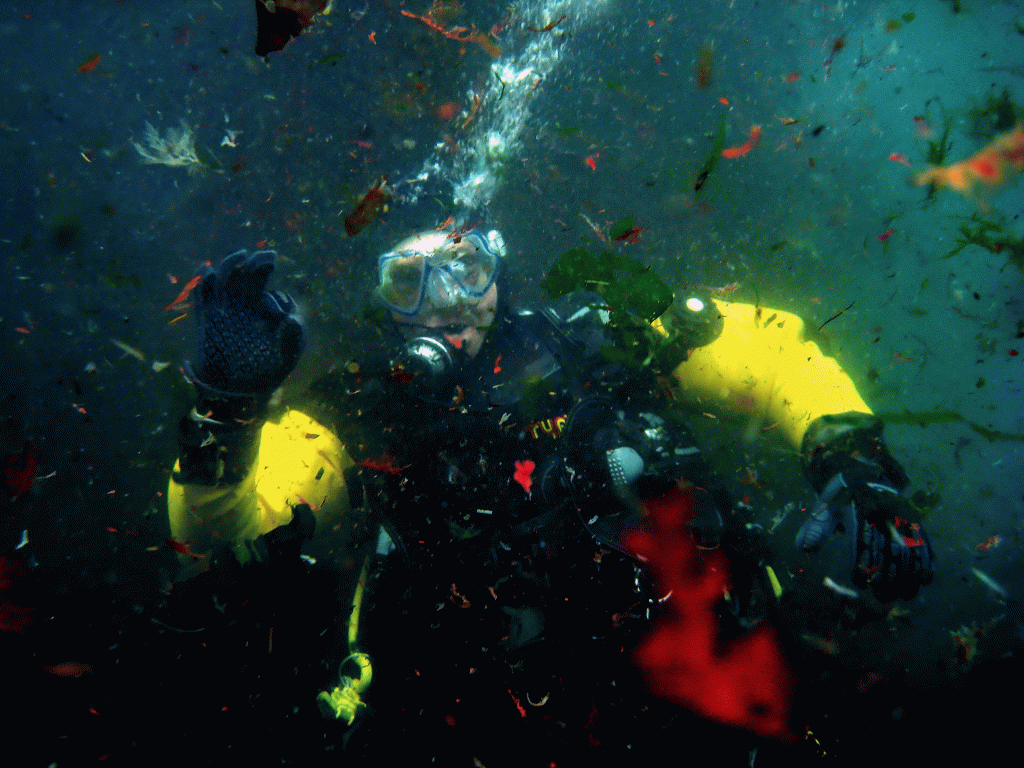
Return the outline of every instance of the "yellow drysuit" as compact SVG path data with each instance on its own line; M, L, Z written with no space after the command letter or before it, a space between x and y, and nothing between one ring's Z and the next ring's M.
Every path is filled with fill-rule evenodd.
M291 505L306 502L317 517L317 535L307 548L313 556L331 558L352 575L351 593L357 607L361 594L358 577L377 532L368 522L362 509L351 509L342 473L354 461L330 429L294 409L263 425L258 460L240 484L214 487L180 484L172 477L167 498L172 535L196 553L207 552L216 540L232 543L244 558L246 542L291 520ZM724 322L718 339L695 350L674 372L685 398L698 402L701 408L760 414L767 424L776 423L797 449L809 425L820 416L848 412L872 413L835 360L823 354L815 343L804 339L804 322L794 314L744 304L715 301ZM351 719L360 703L351 701L355 687L362 691L366 684L342 678L350 684L334 691L346 703L335 706L338 716ZM370 662L355 650L356 607L350 629L350 648L366 682ZM191 568L202 568L203 560L187 562Z

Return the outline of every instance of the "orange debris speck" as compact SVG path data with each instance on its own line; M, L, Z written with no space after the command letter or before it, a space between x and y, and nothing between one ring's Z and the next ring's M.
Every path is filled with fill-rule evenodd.
M458 104L453 101L442 104L436 108L436 113L439 120L446 121L451 120L458 114L459 108Z
M755 125L751 127L750 137L747 142L741 145L727 148L722 151L722 156L728 159L736 158L746 154L759 142L760 138L761 129L760 125Z
M974 193L979 182L993 189L1014 179L1024 171L1024 123L1018 123L1014 129L998 137L971 157L954 164L943 166L933 166L924 172L914 175L911 180L916 185L931 184L938 188L949 187L966 196L978 198L980 203L985 204L980 195Z

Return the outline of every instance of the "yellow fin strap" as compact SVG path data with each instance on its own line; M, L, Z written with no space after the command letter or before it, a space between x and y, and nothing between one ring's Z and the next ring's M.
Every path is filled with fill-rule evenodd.
M342 675L339 686L335 687L331 692L320 692L317 697L317 702L321 712L324 716L344 720L348 726L353 723L360 709L367 706L361 699L361 694L368 688L372 678L372 667L369 655L362 653L355 653L346 658L342 663L342 667L350 660L354 661L360 668L360 675L355 679Z
M770 566L765 566L765 569L770 581L775 598L780 599L783 593L782 587L772 567Z
M368 576L370 560L368 556L364 561L352 603L352 609L349 615L347 634L350 655L343 660L339 666L340 684L330 692L325 691L318 694L317 702L322 714L326 717L345 720L347 725L352 725L359 710L367 705L361 700L361 696L368 688L372 679L372 667L370 658L367 654L352 650L357 640L359 618ZM353 661L359 668L359 676L354 679L344 675L340 672L349 661Z
M356 654L355 645L357 641L359 621L364 594L369 572L370 557L365 557L355 592L353 596L351 611L350 610L347 634L348 648L351 654Z

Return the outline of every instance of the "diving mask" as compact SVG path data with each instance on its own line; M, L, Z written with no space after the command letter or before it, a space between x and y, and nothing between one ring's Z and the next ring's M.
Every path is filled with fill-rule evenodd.
M505 249L503 238L496 230L486 233L474 229L464 233L445 231L424 233L405 240L394 250L379 257L380 298L389 309L404 316L413 317L424 312L457 310L460 306L477 304L495 283Z

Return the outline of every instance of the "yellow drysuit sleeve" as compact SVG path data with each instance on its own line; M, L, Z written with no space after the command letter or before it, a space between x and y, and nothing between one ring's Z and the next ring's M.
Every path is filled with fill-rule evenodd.
M760 413L770 422L775 422L797 448L811 422L823 415L853 411L871 413L850 378L833 358L825 356L815 343L804 339L805 326L802 319L791 313L745 304L716 301L715 305L724 319L722 333L711 343L697 349L672 372L686 395L709 406L742 413Z
M353 519L343 476L344 470L353 463L344 447L330 430L299 411L291 410L278 418L269 420L262 427L257 461L240 483L226 486L181 485L174 479L179 469L177 465L168 490L168 508L172 537L197 554L208 552L216 541L232 543L241 560L246 558L244 543L292 520L292 505L307 503L312 509L317 522L313 543L303 548L318 557L334 556L343 567L358 567L358 563L343 562L349 544L361 534L366 535L365 525Z
M262 428L257 461L240 484L214 487L178 483L172 476L168 492L168 506L172 536L195 553L207 553L216 541L230 542L241 560L248 558L246 543L292 520L292 504L308 503L317 521L313 540L303 545L304 553L333 561L342 575L338 590L352 595L351 612L338 618L346 623L349 654L340 664L339 685L317 696L323 714L352 724L364 704L361 698L373 678L370 656L358 650L357 635L371 547L367 546L378 529L365 518L365 509L351 509L343 471L354 463L337 437L325 427L299 411L290 410L277 419L268 420ZM208 558L190 562L188 556L182 556L185 577L205 568ZM343 674L350 665L357 677Z

